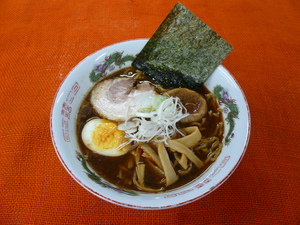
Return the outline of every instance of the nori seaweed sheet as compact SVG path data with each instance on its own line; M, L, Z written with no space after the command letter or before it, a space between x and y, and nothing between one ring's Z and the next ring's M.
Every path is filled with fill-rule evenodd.
M159 27L133 62L132 65L147 75L166 88L170 88L183 87L193 89L197 89L214 71L234 48L189 10L180 3L177 3Z

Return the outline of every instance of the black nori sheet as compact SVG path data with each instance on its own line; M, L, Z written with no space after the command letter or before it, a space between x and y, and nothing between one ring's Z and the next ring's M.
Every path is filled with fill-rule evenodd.
M208 78L234 48L230 45L220 36L190 11L180 3L177 3L172 10L159 27L133 62L132 65L152 78L162 85L167 88L186 87L186 88L195 89Z

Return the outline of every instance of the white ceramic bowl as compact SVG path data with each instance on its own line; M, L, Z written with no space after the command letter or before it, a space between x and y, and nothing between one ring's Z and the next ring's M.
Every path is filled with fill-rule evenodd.
M92 171L83 158L78 145L76 134L76 118L79 107L84 98L94 84L92 80L96 81L100 76L104 76L123 67L130 66L133 59L140 51L146 43L148 39L141 39L127 41L111 45L100 50L89 56L79 63L68 75L60 87L53 103L51 114L51 133L54 146L57 154L62 164L72 177L84 188L95 195L109 202L126 207L140 209L162 209L175 207L187 204L203 197L210 193L218 187L234 172L241 160L245 152L249 140L250 128L250 115L246 99L241 89L238 84L232 76L223 66L219 66L205 84L211 91L217 93L221 106L224 110L224 118L226 118L224 146L222 151L215 163L201 176L189 184L177 189L162 193L151 194L122 190L107 182Z

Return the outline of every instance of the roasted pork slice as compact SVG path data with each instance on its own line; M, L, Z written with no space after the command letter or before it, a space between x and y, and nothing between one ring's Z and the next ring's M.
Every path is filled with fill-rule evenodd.
M107 79L100 82L94 87L91 93L90 101L93 106L94 110L98 113L100 117L119 122L122 122L131 117L135 116L135 114L142 104L142 98L152 96L158 95L157 94L154 88L150 83L145 81L136 85L135 84L135 80L132 78L116 78L114 79Z
M188 116L182 119L181 118L181 122L186 123L190 123L199 121L204 117L207 112L207 104L205 99L198 93L192 90L191 90L184 88L177 88L169 91L164 94L168 96L178 97L187 110L189 114Z

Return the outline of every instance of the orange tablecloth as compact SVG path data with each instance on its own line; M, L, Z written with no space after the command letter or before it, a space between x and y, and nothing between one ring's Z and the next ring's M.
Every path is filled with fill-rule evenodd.
M252 119L251 136L247 151L241 163L235 172L224 184L211 194L193 203L177 208L158 211L144 211L125 208L103 201L86 191L70 177L61 164L53 148L49 130L49 117L53 99L59 86L70 70L86 56L107 45L125 40L150 37L177 1L120 0L102 1L89 0L79 1L68 1L0 0L0 66L1 76L0 99L1 106L0 115L1 120L0 133L1 146L0 167L0 224L300 224L300 125L299 121L300 81L300 0L182 0L181 2L226 39L235 49L223 63L238 81L248 100Z

